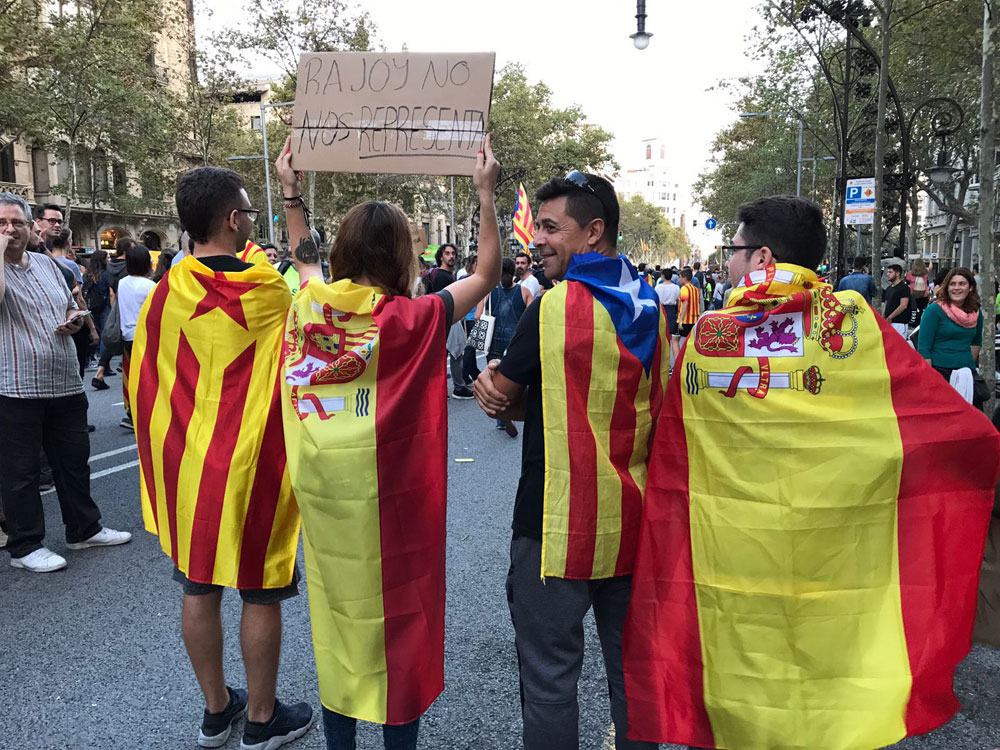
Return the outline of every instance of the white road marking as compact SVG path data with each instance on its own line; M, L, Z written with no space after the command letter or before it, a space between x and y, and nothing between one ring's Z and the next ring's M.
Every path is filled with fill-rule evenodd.
M139 460L135 460L130 462L105 469L91 474L91 480L97 479L136 467L139 465ZM55 488L52 488L41 493L43 495L55 492Z
M117 402L112 405L114 406L123 406L124 404L123 400L122 402Z
M90 457L90 461L97 461L111 456L130 451L133 451L137 449L137 445L133 444L121 448L94 455Z

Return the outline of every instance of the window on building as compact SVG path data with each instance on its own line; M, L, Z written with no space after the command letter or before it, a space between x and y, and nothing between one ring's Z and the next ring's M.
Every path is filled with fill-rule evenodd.
M14 145L11 141L0 150L0 181L13 183L16 182L15 175L14 150Z
M261 129L261 118L258 114L258 116L251 116L251 130L259 132Z
M651 145L647 144L646 149L646 158L647 160L651 159L652 148Z
M32 148L32 165L34 185L34 189L36 193L48 193L50 190L50 180L48 160L48 155L45 150L38 148Z
M125 166L120 163L114 163L112 167L112 176L113 186L115 190L122 190L127 188L127 172Z

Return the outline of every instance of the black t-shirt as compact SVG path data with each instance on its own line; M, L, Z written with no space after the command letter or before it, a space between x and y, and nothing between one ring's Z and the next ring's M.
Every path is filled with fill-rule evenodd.
M441 267L435 267L429 271L426 280L426 288L428 293L437 293L455 281L453 274Z
M212 255L214 256L197 257L196 255L197 260L210 269L215 272L240 272L252 268L254 264L246 263L235 256L227 255Z
M499 372L509 379L527 388L522 448L522 469L515 500L512 528L515 534L542 540L543 497L545 462L544 431L541 384L540 340L539 329L541 297L533 301L521 317L514 335L499 366Z
M884 292L884 314L886 318L898 307L903 300L910 298L910 288L902 281L894 285L888 287ZM909 322L909 317L905 310L889 322L902 324Z

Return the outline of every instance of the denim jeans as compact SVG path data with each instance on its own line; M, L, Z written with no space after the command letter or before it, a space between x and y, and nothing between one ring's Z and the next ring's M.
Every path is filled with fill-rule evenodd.
M323 707L323 719L327 745L327 750L355 750L357 719L340 714ZM417 743L420 718L406 725L383 725L383 740L385 750L415 750Z
M81 393L73 396L47 399L19 399L0 396L0 487L0 494L9 532L8 550L13 558L23 557L42 547L45 534L44 514L39 489L42 448L49 461L66 531L66 540L72 543L84 541L101 530L100 513L90 494L89 443L86 396Z

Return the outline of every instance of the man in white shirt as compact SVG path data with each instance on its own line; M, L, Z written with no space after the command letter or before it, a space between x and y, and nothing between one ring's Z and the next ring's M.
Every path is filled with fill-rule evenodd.
M533 274L531 268L532 261L531 256L522 251L518 253L515 259L515 275L521 285L530 291L532 299L537 298L541 293L541 288L540 284Z
M674 283L670 283L674 272L669 268L661 271L661 278L654 290L664 310L670 334L671 352L671 368L679 352L679 338L677 316L681 287Z

